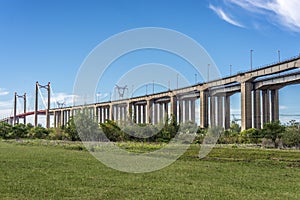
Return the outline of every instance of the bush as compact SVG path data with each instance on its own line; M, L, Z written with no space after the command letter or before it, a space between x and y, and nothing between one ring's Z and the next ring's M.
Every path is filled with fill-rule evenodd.
M300 148L300 129L295 127L288 127L285 132L282 136L282 141L284 146L289 147L295 147Z
M29 131L28 135L30 138L34 138L43 139L47 138L49 134L49 130L45 128L40 125L39 126L31 128Z
M0 138L7 139L8 139L10 134L12 131L12 126L9 124L5 122L0 122Z
M15 124L12 128L10 133L9 134L9 138L13 139L26 138L28 135L29 129L26 125L22 124Z
M114 142L119 141L123 141L125 140L125 136L124 132L122 132L120 128L116 123L116 122L109 120L108 120L104 123L100 124L102 130L106 136L109 140Z
M250 129L245 130L240 133L241 138L244 143L255 143L255 144L259 143L260 139L262 138L261 133L260 131L254 128L250 128Z
M69 135L66 133L60 128L50 128L49 130L48 139L53 140L70 140Z
M72 116L67 123L68 124L64 127L62 129L68 137L68 139L73 140L71 141L76 141L80 140L80 138L76 129L75 122L74 123L74 119Z

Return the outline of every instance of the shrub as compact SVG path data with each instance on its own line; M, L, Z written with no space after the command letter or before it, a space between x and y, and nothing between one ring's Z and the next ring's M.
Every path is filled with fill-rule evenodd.
M9 134L9 138L17 139L22 138L26 138L28 135L29 130L27 126L23 124L15 124L12 128L10 133Z
M282 141L284 146L291 147L295 147L299 148L300 146L300 129L295 127L288 127L285 132L282 136Z
M62 129L68 137L68 139L73 140L71 141L76 141L80 140L78 133L76 129L75 122L74 123L74 119L72 116L67 123L68 124L64 127L62 127Z
M10 134L12 130L12 126L9 124L5 122L0 122L0 138L6 139L9 138L9 134Z
M257 144L262 137L260 131L254 128L250 128L250 129L245 130L240 133L241 137L243 141L243 142L248 143L248 142Z
M40 124L39 126L31 128L29 131L28 136L31 138L46 139L49 134L49 129L47 129L43 127Z

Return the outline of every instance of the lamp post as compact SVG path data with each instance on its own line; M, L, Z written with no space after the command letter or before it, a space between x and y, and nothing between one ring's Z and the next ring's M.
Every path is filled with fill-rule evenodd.
M153 79L152 90L153 95L154 93L154 81Z
M96 102L99 103L100 101L99 100L101 95L99 91L96 95Z
M207 73L207 83L209 80L209 72L210 64L208 64Z
M280 62L281 61L280 54L280 50L278 50L278 61Z
M252 55L254 50L251 49L250 52L250 68L252 72L252 66L253 68L252 63L253 65L252 60Z
M232 74L232 65L230 63L230 77Z
M177 90L178 88L178 84L179 78L179 74L177 72Z
M146 95L148 95L148 84L146 84Z

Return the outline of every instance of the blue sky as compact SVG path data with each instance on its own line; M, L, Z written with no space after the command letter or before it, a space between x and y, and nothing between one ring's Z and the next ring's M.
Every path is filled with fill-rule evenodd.
M33 107L32 95L34 94L35 81L45 84L50 80L55 97L62 101L70 101L77 72L84 59L98 44L113 35L129 29L145 27L160 27L172 29L183 33L194 39L205 48L215 62L223 76L229 75L229 68L231 64L233 73L250 69L249 52L253 48L253 66L256 67L278 61L278 49L282 59L298 55L300 51L300 3L296 0L210 0L189 0L185 1L167 0L163 1L159 0L111 0L89 1L53 0L49 1L27 0L0 0L0 66L1 70L0 89L0 117L11 114L13 93L21 94L27 91L29 98L29 110ZM300 114L300 106L298 106L300 99L298 86L292 86L280 90L280 114ZM239 113L239 102L237 94L232 104L232 112ZM195 76L191 75L189 82L193 82Z

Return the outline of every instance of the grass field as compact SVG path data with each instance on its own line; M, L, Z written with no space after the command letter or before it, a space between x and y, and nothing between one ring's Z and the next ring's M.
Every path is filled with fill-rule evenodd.
M215 148L203 161L197 158L199 146L194 144L185 155L168 167L155 172L140 174L132 174L116 171L103 165L86 151L72 150L59 145L55 147L51 145L23 145L0 141L0 199L300 199L300 151L229 148Z

